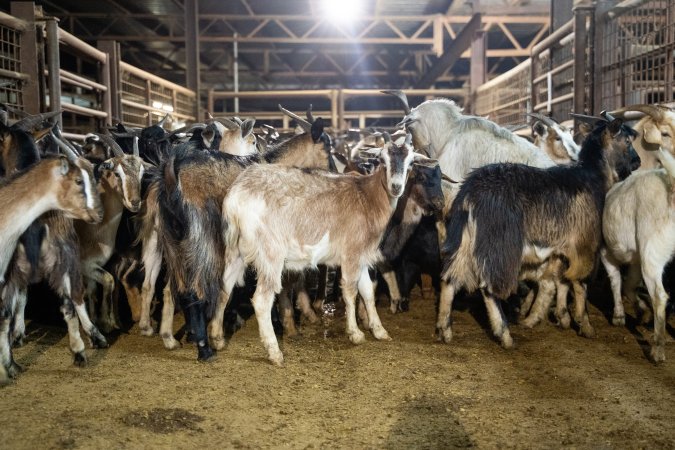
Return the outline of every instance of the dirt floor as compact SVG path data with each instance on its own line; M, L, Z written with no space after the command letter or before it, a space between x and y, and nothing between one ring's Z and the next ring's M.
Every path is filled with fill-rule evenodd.
M364 345L352 346L343 331L343 317L325 318L322 325L302 327L302 336L281 342L287 364L281 369L266 363L255 320L250 320L213 363L198 363L191 344L172 352L163 349L160 337L140 337L136 329L118 336L107 350L88 350L89 364L86 368L73 367L64 328L30 323L27 344L15 351L16 360L27 370L11 385L0 389L3 415L0 448L445 448L468 447L491 448L675 448L675 344L666 346L667 361L656 367L645 358L651 331L641 327L613 328L596 304L589 308L598 336L590 341L546 323L532 330L511 326L517 348L504 352L488 333L483 303L459 302L455 315L453 344L439 344L434 337L434 301L416 296L411 303L411 312L395 315L380 307L380 316L394 341L378 343L371 335Z

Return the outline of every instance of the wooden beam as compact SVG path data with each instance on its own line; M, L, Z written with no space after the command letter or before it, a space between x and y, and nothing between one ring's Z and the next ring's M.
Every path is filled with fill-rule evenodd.
M450 47L435 63L430 69L415 85L416 88L428 88L432 87L436 80L459 60L464 52L471 44L475 34L482 26L481 14L473 14L470 20L458 34L456 39L452 43Z

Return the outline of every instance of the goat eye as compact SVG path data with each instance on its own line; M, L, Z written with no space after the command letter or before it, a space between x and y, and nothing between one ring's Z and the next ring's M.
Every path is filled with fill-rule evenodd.
M81 179L77 179L76 178L75 183L80 186L83 185L83 180Z
M670 134L668 132L664 132L663 134L662 132L662 137L670 137Z

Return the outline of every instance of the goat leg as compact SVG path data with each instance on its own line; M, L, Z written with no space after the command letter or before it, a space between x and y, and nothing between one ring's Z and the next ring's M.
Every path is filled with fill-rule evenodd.
M509 349L513 347L513 342L504 313L501 307L501 302L485 291L483 289L483 296L491 326L494 336L498 339L504 349Z
M174 338L173 331L173 321L175 310L175 306L171 292L170 286L167 282L163 292L163 302L164 300L160 329L160 335L163 341L165 348L169 350L179 349L181 345L179 341Z
M13 348L22 347L25 337L25 321L24 316L27 297L27 293L25 289L17 289L15 295L13 316L11 323L11 328L10 342Z
M366 313L367 311L368 328L376 339L381 340L391 340L391 338L381 323L375 304L374 287L367 266L361 272L357 287L365 305Z
M436 328L439 340L447 344L452 340L453 335L451 326L452 324L452 309L455 293L455 286L450 282L442 281L441 282L441 291L438 309L438 314Z
M584 337L588 338L592 338L596 335L594 329L590 323L587 310L586 286L578 281L573 281L572 284L574 291L575 304L574 319L579 327L579 334Z

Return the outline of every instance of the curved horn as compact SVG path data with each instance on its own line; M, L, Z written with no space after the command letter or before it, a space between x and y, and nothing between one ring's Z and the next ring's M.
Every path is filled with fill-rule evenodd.
M315 120L313 116L312 111L313 105L311 104L310 103L306 113L307 120L311 123L314 123Z
M52 128L53 135L55 135L61 142L69 147L77 156L81 156L82 154L81 148L72 143L68 140L63 137L61 133L61 130L57 122Z
M298 124L304 131L309 133L311 130L311 123L308 122L297 115L288 110L284 108L279 104L278 106L280 110L281 111L286 115L294 119Z
M610 113L606 111L602 111L600 114L607 122L611 122L611 121L615 120L615 117Z
M188 134L193 133L196 129L202 130L207 127L207 125L203 123L194 123L188 128L184 131Z
M539 113L534 112L532 113L527 113L527 115L536 119L542 122L547 126L554 129L555 125L558 125L553 119L549 117Z
M167 114L155 125L163 128L165 122L170 115L168 112Z
M64 153L68 160L74 163L77 161L78 157L76 153L67 145L52 132L50 132L51 136L63 153Z
M32 115L25 117L18 121L13 125L16 128L26 131L33 131L37 126L61 113L61 111L53 111L47 113Z
M570 113L570 116L582 122L587 123L594 126L597 121L605 121L605 119L601 117L585 115L582 114Z
M114 156L119 157L124 156L124 152L119 145L113 138L113 137L105 134L97 133L96 134L110 149L113 152ZM136 136L134 140L138 139Z
M623 118L626 112L633 111L637 111L646 114L659 121L663 119L664 115L664 111L657 106L648 104L638 104L632 105L625 106L617 110L612 111L610 114L616 117Z
M230 119L225 117L220 117L212 119L216 121L217 121L227 128L229 130L235 130L240 128L240 127L237 123Z
M236 116L235 115L232 119L240 128L241 126L244 122L242 119Z
M139 145L139 139L138 137L134 137L133 140L133 154L134 156L138 157L140 156Z
M406 94L402 92L404 91L398 90L382 90L381 92L385 94L391 95L397 98L398 98L402 105L405 113L405 115L409 115L411 111Z

